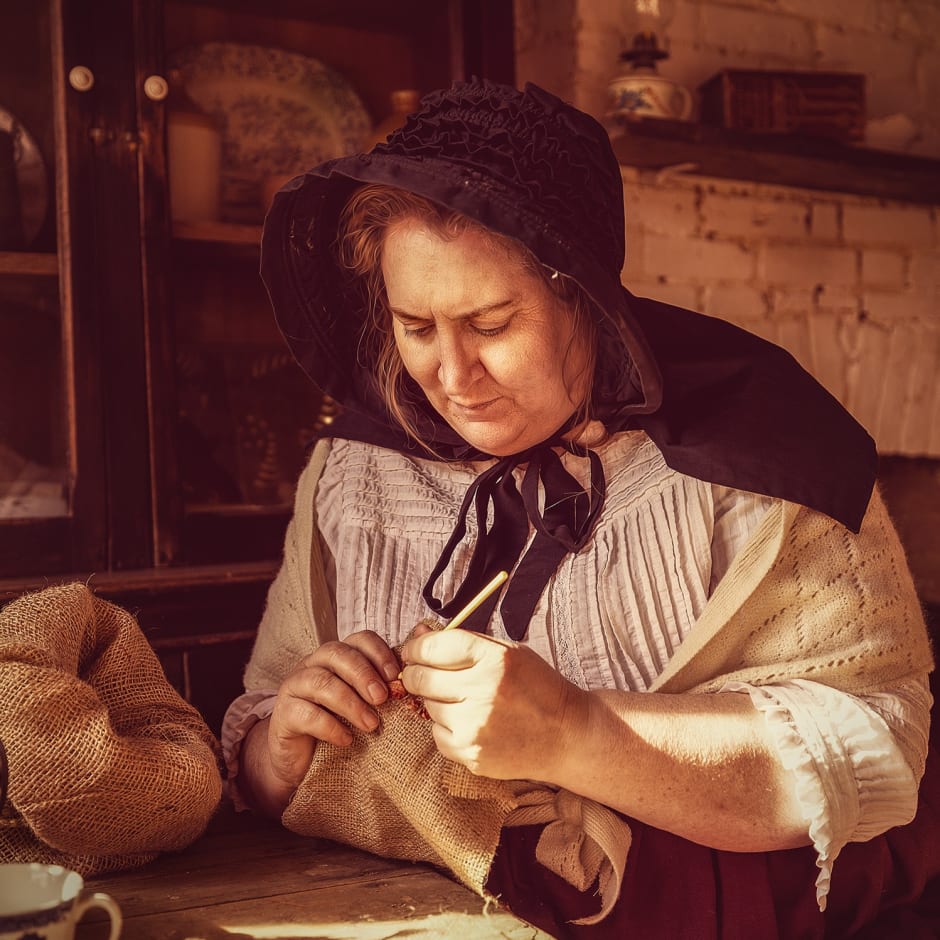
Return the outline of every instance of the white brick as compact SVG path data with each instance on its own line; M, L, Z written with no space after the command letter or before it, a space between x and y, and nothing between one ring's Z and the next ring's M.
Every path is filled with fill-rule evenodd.
M625 282L642 278L644 274L643 253L644 236L641 227L627 224L625 236L626 240L625 262L621 274L622 278Z
M911 408L910 389L912 374L912 365L917 356L920 338L915 331L900 326L890 330L886 358L881 364L877 382L871 383L878 386L880 392L875 435L880 450L889 453L899 453L902 449L902 430L905 423L916 424L916 417L909 414Z
M701 32L700 18L701 4L696 0L677 0L674 6L674 13L666 27L666 35L670 42L670 49L672 49L676 41L692 42L696 41Z
M711 5L702 13L702 40L704 44L719 49L727 49L733 53L762 54L775 59L808 60L813 50L812 30L805 20L793 16L779 15L769 12Z
M776 320L777 330L777 343L790 352L799 363L809 372L813 372L812 349L809 329L809 316L801 317L788 317Z
M861 307L860 292L856 287L842 287L823 284L817 286L813 292L814 307L816 312L856 316Z
M810 235L815 238L833 241L839 240L842 232L841 223L841 205L833 202L813 202L811 207L810 226Z
M709 315L725 319L748 328L754 320L765 318L768 314L769 300L765 293L747 284L714 284L705 287L703 312Z
M798 315L805 315L814 310L816 305L815 296L819 291L807 288L786 288L776 287L769 291L771 302L771 314L777 318Z
M847 29L857 29L870 32L876 31L878 21L878 9L874 0L807 0L777 0L777 5L781 13L791 13L816 21L837 25Z
M869 75L866 92L866 111L871 118L898 112L900 104L908 99L915 82L914 58L910 44L881 34L867 34L856 31L845 32L839 27L823 26L817 29L818 68L822 70L839 70L859 72Z
M841 343L841 335L846 317L832 314L818 313L810 317L808 325L810 350L811 372L830 393L840 401L844 401L846 394L846 355Z
M864 291L863 298L864 309L872 320L881 323L893 323L910 320L937 321L937 306L934 298L911 291L904 292L873 290Z
M850 244L891 245L931 247L935 242L933 214L931 208L926 206L907 207L893 203L885 205L847 203L843 207L843 232L846 242Z
M861 256L862 264L861 278L864 285L868 286L891 287L898 289L903 289L906 281L907 259L903 253L896 251L877 249L863 251Z
M694 190L684 187L639 185L625 188L625 211L628 222L639 225L644 231L673 236L685 236L694 234L698 228L697 196Z
M846 324L842 332L843 343L847 353L846 362L846 390L844 404L864 427L877 439L877 425L881 393L881 383L877 379L881 376L888 353L890 332L882 326L875 325L866 319Z
M932 40L932 45L937 48L940 37L940 7L935 0L905 0L904 4L899 4L897 23L900 35L908 37L919 44Z
M704 197L701 208L703 233L714 232L720 236L735 236L777 238L789 239L805 237L809 228L809 207L805 202L785 199L771 200L737 198L709 194Z
M910 371L907 401L901 430L900 453L927 455L931 450L932 426L940 396L940 329L917 329L915 335L915 344L911 360L907 367ZM933 453L940 457L940 447Z
M693 285L679 283L663 282L656 280L640 280L635 282L628 282L626 286L634 294L641 297L651 298L661 302L693 310L701 310L700 295L701 289Z
M818 284L810 288L775 287L770 289L771 299L771 314L776 317L813 314L857 315L860 305L859 293L855 288L835 287L824 284Z
M926 329L917 324L900 324L888 332L889 339L887 354L880 373L880 393L877 441L881 450L890 453L925 454L930 448L938 372L940 368L940 330Z
M769 244L762 247L762 274L770 284L813 285L847 285L855 283L857 277L855 252L849 249Z
M910 279L912 287L922 294L933 295L937 298L938 304L937 316L940 317L940 251L913 252L910 264Z
M648 275L674 277L682 281L747 280L752 275L754 267L754 254L742 245L724 241L711 241L699 238L670 238L662 235L647 234L644 244L644 266Z

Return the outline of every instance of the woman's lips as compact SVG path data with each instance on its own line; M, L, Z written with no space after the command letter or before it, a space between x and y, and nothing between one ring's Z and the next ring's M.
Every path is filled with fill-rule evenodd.
M469 417L478 416L490 406L497 402L499 398L494 398L489 400L477 403L462 403L451 400L451 407L458 413Z

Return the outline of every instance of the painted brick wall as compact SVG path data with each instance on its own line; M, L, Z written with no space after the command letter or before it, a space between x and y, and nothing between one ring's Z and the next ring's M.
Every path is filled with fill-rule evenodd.
M940 457L940 232L936 207L881 203L876 200L795 189L682 176L657 179L655 174L624 167L627 243L624 281L635 292L723 317L784 346L857 416L875 438L882 453Z
M623 280L636 292L731 320L786 347L866 426L878 444L899 512L895 514L925 598L940 604L940 537L936 524L940 494L940 208L851 195L715 179L681 173L642 171L624 166L627 248ZM839 69L867 73L869 111L876 135L901 128L909 152L940 157L940 0L659 0L674 12L663 37L672 54L660 71L693 89L723 67ZM629 0L516 0L518 81L533 80L602 119L606 85L632 32Z
M637 292L730 319L785 346L839 398L873 434L882 453L940 458L940 207L890 202L857 196L624 168L628 256L623 280ZM917 119L919 152L940 151L940 0L659 0L672 13L663 41L673 52L662 71L693 88L723 66L833 68L878 72L871 78L873 114L905 113ZM629 0L516 0L519 81L534 80L603 119L604 89L632 29Z
M871 144L886 145L928 156L940 156L940 2L936 0L659 0L660 8L668 19L659 38L671 55L659 70L692 90L724 67L856 71L867 76L867 111L873 122ZM606 84L617 67L617 57L634 33L630 0L515 0L519 78L531 78L599 117L603 113Z

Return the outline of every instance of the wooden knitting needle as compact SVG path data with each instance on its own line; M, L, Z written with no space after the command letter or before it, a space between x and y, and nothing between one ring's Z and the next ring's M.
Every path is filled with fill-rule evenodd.
M443 629L447 630L458 627L462 623L496 590L508 579L508 573L504 570L498 573L480 592L471 599L468 603Z
M503 569L476 595L468 603L442 630L448 630L457 627L465 620L496 590L508 579L508 573ZM398 674L398 679L401 680L403 671Z

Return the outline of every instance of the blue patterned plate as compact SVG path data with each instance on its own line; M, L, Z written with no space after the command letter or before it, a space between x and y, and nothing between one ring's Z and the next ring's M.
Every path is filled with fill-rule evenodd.
M169 66L180 70L187 94L203 110L215 118L222 132L222 171L223 205L253 200L247 194L241 199L238 190L252 187L255 207L260 184L270 179L298 174L325 160L360 152L373 124L358 95L342 75L315 59L280 49L226 42L214 42L178 50L169 56Z

